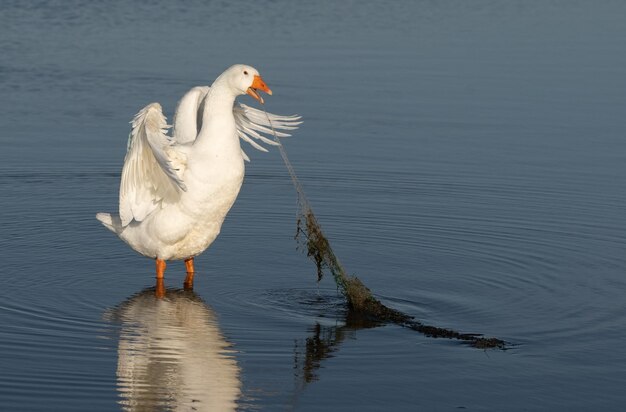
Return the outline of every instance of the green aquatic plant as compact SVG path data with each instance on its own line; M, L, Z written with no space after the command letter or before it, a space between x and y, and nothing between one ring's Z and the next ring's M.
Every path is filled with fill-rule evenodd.
M377 299L358 277L347 274L333 251L329 241L323 233L321 228L306 197L305 193L285 150L274 130L271 120L267 115L268 123L273 133L283 160L287 168L294 186L298 195L298 213L297 226L295 238L303 245L307 255L316 264L318 282L322 280L325 271L330 271L339 290L345 297L349 308L373 320L394 323L421 333L429 337L455 339L460 340L478 348L505 348L505 341L495 338L487 338L479 334L461 333L453 330L426 325L416 320L411 316L397 310L388 307Z

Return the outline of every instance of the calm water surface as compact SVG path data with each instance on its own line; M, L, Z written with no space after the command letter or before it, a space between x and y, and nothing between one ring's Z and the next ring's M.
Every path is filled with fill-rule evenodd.
M626 218L626 120L626 4L618 1L529 1L355 2L184 2L6 1L0 7L0 346L0 409L10 411L210 410L395 411L432 410L621 410L626 399ZM433 325L496 336L512 343L511 350L486 352L448 341L431 339L395 326L368 323L348 313L330 278L317 285L314 265L294 247L296 196L278 154L247 151L252 158L243 189L216 243L198 259L195 292L180 291L185 271L179 262L168 266L166 299L153 297L153 262L135 254L94 219L96 211L114 211L129 119L146 103L160 101L170 116L177 99L192 86L210 83L225 67L240 62L257 66L274 92L266 104L271 112L304 115L305 124L285 145L323 227L347 271L357 274L383 302Z

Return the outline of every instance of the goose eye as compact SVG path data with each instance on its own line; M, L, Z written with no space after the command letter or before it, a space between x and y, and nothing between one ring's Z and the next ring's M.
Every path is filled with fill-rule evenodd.
M245 74L243 75L248 75L248 72L246 71L242 72Z

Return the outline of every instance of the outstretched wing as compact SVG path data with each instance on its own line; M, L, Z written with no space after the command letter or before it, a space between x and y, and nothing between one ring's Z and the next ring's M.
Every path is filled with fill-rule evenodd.
M264 133L272 137L272 125L277 137L285 137L290 136L286 131L297 129L298 125L302 123L299 116L282 116L269 113L266 115L264 111L253 108L243 104L236 103L233 108L233 112L239 137L250 144L256 149L267 152L266 148L260 145L256 140L266 144L275 146L281 144L260 134ZM193 143L202 127L202 119L205 100L210 88L209 86L197 86L188 91L181 99L177 107L174 118L173 139L179 144ZM247 161L251 160L242 149L242 156ZM267 120L269 116L271 123Z
M275 140L272 140L260 134L261 132L271 136L275 135L278 137L287 137L291 135L280 130L285 131L295 130L302 123L300 116L296 115L288 116L284 116L268 113L248 106L244 104L235 104L233 108L233 112L239 137L260 151L268 152L266 148L262 146L253 139L255 139L266 144L276 146L281 144ZM243 158L249 161L248 157L242 150ZM274 133L272 131L273 127Z
M177 106L173 122L173 131L172 135L175 141L180 144L189 143L194 142L201 128L203 106L203 102L210 88L209 86L199 86L193 88L182 97Z
M119 214L123 226L128 225L132 220L141 221L156 208L166 203L174 202L179 198L181 191L186 191L186 187L181 178L185 161L184 156L172 147L173 141L166 135L168 126L160 104L153 103L146 106L134 117L128 143L127 151L122 172L119 197Z

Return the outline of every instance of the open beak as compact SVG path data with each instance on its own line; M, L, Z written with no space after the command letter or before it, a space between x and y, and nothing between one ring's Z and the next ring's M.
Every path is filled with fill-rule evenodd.
M253 79L253 83L247 90L247 94L254 98L263 104L264 100L257 91L260 90L265 92L270 95L272 95L272 92L259 75L255 75Z

